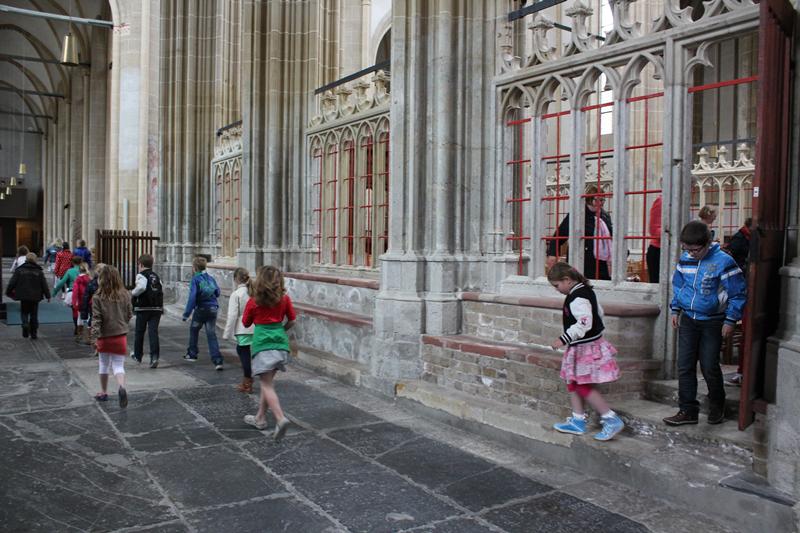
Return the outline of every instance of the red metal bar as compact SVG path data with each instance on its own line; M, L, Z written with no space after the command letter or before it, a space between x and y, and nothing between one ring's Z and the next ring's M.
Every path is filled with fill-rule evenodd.
M758 80L759 76L757 75L741 78L719 82L691 87L687 88L689 93L699 92L709 90L730 86L754 82Z
M647 100L655 98L661 97L665 94L662 91L657 93L653 93L645 95L635 97L631 97L625 100L627 103L638 102L638 101Z

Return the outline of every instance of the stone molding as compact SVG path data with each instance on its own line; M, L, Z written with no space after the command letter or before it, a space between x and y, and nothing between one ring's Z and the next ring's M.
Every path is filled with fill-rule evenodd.
M636 22L637 14L632 13L632 6L637 0L611 0L613 22L612 29L599 39L590 33L588 20L593 14L593 9L582 0L576 0L564 10L565 17L571 19L569 39L560 46L554 46L552 35L547 35L557 22L540 13L533 14L526 26L531 35L523 50L514 50L514 23L503 23L498 26L496 42L500 72L507 73L612 46L645 38L653 34L673 29L679 30L704 22L713 22L722 16L748 9L757 4L750 0L710 0L704 3L704 12L697 21L692 20L692 7L680 9L679 0L665 0L656 18L650 22Z
M473 292L462 292L459 297L463 301L475 301L511 305L552 309L561 309L563 305L563 298L557 297L515 296L510 296ZM602 305L605 315L620 317L646 317L657 316L662 312L658 305L603 303Z
M241 123L237 125L233 125L218 132L214 142L214 158L211 163L237 156L241 156L243 149L242 139L243 127Z
M390 96L390 73L380 70L373 74L372 78L368 81L363 78L339 86L332 90L328 90L318 97L318 108L320 112L312 117L309 124L309 128L313 128L343 120L353 119L360 120L366 112L375 110L388 111Z
M333 310L303 303L299 303L293 302L293 305L296 310L308 315L319 317L331 321L359 327L367 327L371 328L373 324L372 318L364 315L346 312L339 310Z
M380 282L376 280L370 280L358 278L345 278L336 276L320 274L292 272L285 272L284 277L309 281L314 281L363 288L378 290L380 289Z

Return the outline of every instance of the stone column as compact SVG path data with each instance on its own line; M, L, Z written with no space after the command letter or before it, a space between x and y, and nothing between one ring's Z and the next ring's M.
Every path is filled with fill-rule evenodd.
M389 249L381 258L381 290L376 300L375 329L379 351L387 355L373 358L373 372L382 383L374 383L376 387L386 389L393 378L417 376L419 369L419 335L457 333L460 324L457 291L470 282L471 259L477 261L483 249L481 236L489 225L484 208L485 177L494 162L493 149L488 151L495 127L486 120L493 108L493 90L476 81L494 76L493 45L495 6L446 0L434 1L406 0L393 3L392 35L391 176L389 219ZM472 269L478 279L480 269Z
M89 73L88 88L90 105L88 111L88 155L85 184L88 193L83 197L86 207L84 214L84 234L90 246L94 246L96 229L104 229L104 216L106 209L106 199L107 163L106 152L108 148L107 137L107 124L108 110L107 85L109 77L108 64L108 47L111 40L109 30L98 28L91 28L91 69Z
M320 36L320 2L301 0L293 2L261 2L245 0L243 4L242 86L249 89L242 94L243 144L242 200L243 221L239 263L252 270L262 264L275 264L285 268L301 262L301 220L307 206L303 203L301 179L307 160L304 135L304 127L313 111L311 95L321 82L317 46Z

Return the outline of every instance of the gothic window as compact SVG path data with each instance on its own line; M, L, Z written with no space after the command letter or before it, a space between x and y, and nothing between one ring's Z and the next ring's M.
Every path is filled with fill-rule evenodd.
M559 227L569 209L571 171L570 167L571 137L573 129L572 117L566 92L559 86L554 92L552 101L542 114L540 120L540 158L537 168L537 180L545 186L537 188L540 193L537 203L543 213L543 233L539 236L545 243L547 255L555 257L559 260L566 260L566 243L568 235Z
M376 268L376 257L388 249L389 139L388 120L381 119L374 123L363 123L356 129L345 128L338 136L333 133L327 135L324 145L317 136L311 142L311 189L312 205L317 206L312 210L313 244L317 249L316 260L318 264Z
M756 134L757 62L757 34L752 33L720 41L694 51L700 55L702 66L694 68L692 84L688 90L692 107L692 144L694 155L692 179L698 183L699 199L696 206L693 194L690 215L694 219L699 208L706 204L717 210L717 218L714 224L717 238L723 243L732 236L750 215Z
M663 155L663 110L664 98L663 83L653 64L648 62L639 75L637 84L625 100L627 111L627 132L625 145L626 167L625 212L627 221L625 238L628 255L627 262L629 278L649 281L646 259L648 249L652 244L660 249L662 211Z
M531 155L532 145L530 137L531 128L530 105L525 96L520 94L516 98L515 104L508 108L505 124L511 148L510 158L506 162L511 178L510 194L505 200L511 224L510 233L507 237L512 249L518 257L518 274L523 274L523 261L524 243L530 240L530 233L528 228L529 208L531 200L529 178L531 171Z
M594 90L589 94L587 103L580 108L583 127L583 144L581 153L582 163L579 168L585 170L585 189L581 197L587 208L580 214L583 225L578 231L584 243L584 255L583 274L590 279L610 279L610 268L612 263L613 247L612 239L613 226L610 222L610 207L613 196L614 140L613 120L615 111L613 99L605 74L600 74L594 84ZM593 221L583 219L590 216Z

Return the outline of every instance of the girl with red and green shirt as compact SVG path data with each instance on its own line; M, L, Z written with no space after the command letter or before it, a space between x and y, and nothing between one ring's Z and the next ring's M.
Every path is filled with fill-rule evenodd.
M283 276L280 270L273 266L260 267L254 286L254 296L247 302L242 318L242 323L245 327L254 326L251 348L252 360L252 375L259 377L261 383L259 408L256 415L245 415L244 422L258 429L267 428L266 412L269 408L277 419L273 437L277 442L283 438L290 422L283 412L273 382L278 370L284 371L289 359L289 340L286 332L295 325L296 315L290 298L286 293Z

